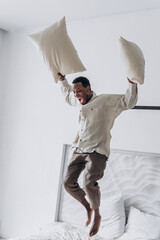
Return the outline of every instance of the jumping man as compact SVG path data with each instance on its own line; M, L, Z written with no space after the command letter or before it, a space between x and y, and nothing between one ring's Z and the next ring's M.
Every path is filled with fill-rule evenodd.
M102 94L97 96L91 89L90 81L84 77L78 77L72 81L73 86L69 85L65 77L59 72L59 84L61 85L61 89L67 103L73 106L78 107L80 111L79 116L79 127L77 135L73 145L75 148L64 179L64 186L68 193L72 195L76 199L84 206L87 211L88 219L86 225L90 225L92 213L94 213L94 220L89 235L92 236L98 232L101 220L101 216L99 212L100 202L100 189L97 181L102 178L110 152L110 142L111 136L110 132L117 116L123 111L134 107L137 101L138 96L137 93L137 85L128 79L129 86L125 95L115 94ZM83 189L79 186L78 181L79 175L84 170L83 181L84 184ZM89 203L85 197L87 194L89 201Z

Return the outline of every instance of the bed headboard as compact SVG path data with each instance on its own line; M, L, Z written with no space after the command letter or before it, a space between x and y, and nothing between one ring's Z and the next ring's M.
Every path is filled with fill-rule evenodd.
M125 205L126 215L128 215L129 208L132 205L138 208L147 213L154 214L152 215L160 216L160 154L146 153L130 151L120 150L116 150L112 149L107 165L104 176L99 182L102 198L104 203L108 197L118 193L122 194L124 199ZM64 173L66 168L67 162L72 152L70 149L70 145L64 145L63 148L62 160L60 176L59 189L57 203L57 208L56 212L55 221L65 221L70 222L76 224L83 225L85 221L86 217L85 212L82 206L65 191L62 185L62 181ZM82 176L80 179L80 184L82 181ZM103 211L103 206L101 206L101 207Z

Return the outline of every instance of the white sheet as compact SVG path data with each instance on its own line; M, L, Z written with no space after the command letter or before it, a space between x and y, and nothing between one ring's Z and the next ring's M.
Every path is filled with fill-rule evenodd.
M121 238L116 239L115 237L114 239L104 238L102 237L98 234L90 238L89 236L88 238L89 226L88 228L82 227L73 227L71 224L67 223L52 223L42 228L42 229L38 235L33 235L22 237L15 238L9 239L7 240L157 240L159 239L149 238L134 238L130 235L126 233L124 233L121 237Z
M73 227L71 224L67 223L52 223L47 226L43 227L38 235L33 235L15 238L13 239L7 239L10 240L117 240L115 239L110 239L104 238L100 236L97 234L94 236L90 238L89 235L89 231L90 227Z

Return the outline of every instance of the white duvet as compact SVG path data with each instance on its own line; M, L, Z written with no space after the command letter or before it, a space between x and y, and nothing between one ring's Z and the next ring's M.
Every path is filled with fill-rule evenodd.
M97 234L95 236L91 237L89 237L89 232L90 228L82 227L73 227L71 224L67 223L58 223L56 224L51 224L41 230L39 234L22 237L15 238L13 239L8 239L11 240L115 240L113 239L107 239L102 237Z
M128 233L124 233L120 238L105 238L100 236L99 233L92 237L89 237L88 235L90 228L82 227L73 227L71 224L67 223L52 223L42 228L42 229L39 234L35 235L31 235L22 237L20 237L9 239L7 240L160 240L156 238L145 238L133 237L129 234Z

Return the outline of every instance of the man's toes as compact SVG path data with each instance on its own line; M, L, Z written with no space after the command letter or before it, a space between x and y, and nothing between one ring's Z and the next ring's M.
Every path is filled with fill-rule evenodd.
M95 235L98 231L94 231L90 232L89 236L91 237Z
M90 223L89 219L86 223L86 228Z
M92 210L88 212L88 221L86 222L86 226L88 226L90 224L92 216L93 210Z
M93 226L90 231L90 234L89 232L90 237L93 236L98 232L99 228L98 228L94 226Z

